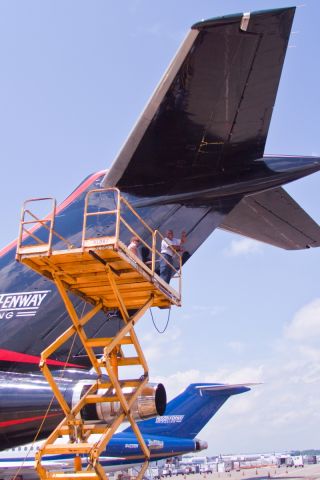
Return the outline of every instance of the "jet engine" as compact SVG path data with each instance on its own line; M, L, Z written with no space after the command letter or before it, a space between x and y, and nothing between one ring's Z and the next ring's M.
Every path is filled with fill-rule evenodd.
M56 399L52 399L52 390L42 375L33 373L12 373L0 372L0 383L1 387L0 402L0 447L10 448L25 443L32 442L37 433L39 439L47 437L62 419L64 416L60 406ZM74 406L96 380L94 375L87 372L71 370L65 370L62 377L62 372L55 372L55 381L70 407ZM147 419L164 413L166 406L166 393L162 384L157 385L147 384L140 395L131 407L131 411L135 419ZM110 423L121 408L119 401L115 397L115 401L90 404L86 405L80 413L82 419L104 423ZM102 398L115 396L114 390L110 388L98 391ZM123 388L124 395L129 395L132 389ZM52 406L48 412L48 405ZM40 433L38 428L42 425Z
M197 438L195 440L195 446L196 446L195 450L197 451L201 451L208 448L208 443L205 441L201 440Z
M145 386L140 394L131 406L130 410L133 416L137 420L142 420L152 418L156 416L164 414L166 406L166 392L163 384L154 384L150 383ZM105 402L102 401L97 403L87 404L82 410L80 415L83 420L107 423L111 423L114 419L122 410L121 405L117 398L114 388L110 388L97 391L96 395L101 396L101 399L106 398ZM84 381L78 384L74 390L72 404L75 405L84 395L91 385ZM136 388L125 387L121 390L126 398L130 397ZM115 397L115 401L109 399Z

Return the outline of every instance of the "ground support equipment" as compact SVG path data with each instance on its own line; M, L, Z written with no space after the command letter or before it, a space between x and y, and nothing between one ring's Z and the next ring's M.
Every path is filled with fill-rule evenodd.
M36 469L41 479L107 479L106 474L99 461L101 453L108 450L108 443L122 422L129 421L144 455L144 462L138 476L140 480L147 469L150 453L132 413L132 407L147 384L149 377L148 366L134 329L136 323L151 306L165 308L181 304L181 257L177 268L172 267L179 286L178 291L164 282L156 272L156 265L161 255L159 249L160 233L151 229L115 188L88 192L85 205L82 241L80 246L74 246L54 229L56 208L54 200L51 215L41 218L30 211L30 205L37 200L26 201L22 213L16 259L25 265L54 282L72 322L70 327L42 352L40 368L60 405L65 417L45 442L36 457ZM81 396L75 405L68 405L47 364L49 357L75 334L79 337L98 379ZM124 325L113 338L88 338L83 327L101 310L107 312L115 309L120 312ZM120 405L111 421L100 423L84 420L81 415L82 409L89 404L96 404L104 402ZM150 262L146 263L130 252L121 238L124 229L137 237L150 252ZM52 471L45 466L44 457L64 454L73 458L72 471ZM101 219L101 215L111 215L114 219L114 230L106 235L97 235L92 225L92 219ZM92 211L89 199L104 194L115 197L115 208ZM91 310L79 318L69 294L73 293L91 305ZM121 379L120 367L134 367L135 371L137 367L143 370L139 377ZM125 208L135 220L135 225L139 224L139 234L122 215ZM124 393L127 388L132 389L130 394ZM60 248L63 241L67 248ZM125 354L128 346L131 354Z

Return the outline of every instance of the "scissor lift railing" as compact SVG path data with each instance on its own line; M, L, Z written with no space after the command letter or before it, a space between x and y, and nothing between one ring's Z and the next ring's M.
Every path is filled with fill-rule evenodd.
M178 282L178 292L162 280L156 271L157 262L166 260L160 255L159 244L163 238L159 231L153 231L116 189L91 190L87 195L85 203L82 242L80 246L73 245L54 229L56 206L52 199L52 212L43 218L30 212L30 205L35 199L25 202L22 214L16 258L40 274L54 281L71 319L72 325L41 353L40 367L65 415L64 419L52 433L39 451L36 460L36 467L40 478L94 478L105 479L106 475L99 461L99 457L122 422L129 421L136 436L145 460L138 477L142 478L148 464L150 453L131 411L131 407L141 393L149 378L148 366L134 329L136 323L151 306L158 306L163 308L181 304L181 257L177 254L179 267L170 266ZM76 404L70 406L59 389L47 364L47 359L75 334L77 334L97 375L97 379ZM113 338L87 338L84 327L100 310L118 309L125 324ZM120 402L121 408L113 421L108 424L98 424L84 421L81 417L81 411L86 404L102 402ZM74 456L74 467L71 473L49 471L43 464L43 457L51 454L70 454ZM150 263L145 263L129 250L122 238L123 233L137 236L150 254ZM69 292L76 294L92 305L92 309L80 318L69 296ZM123 366L141 367L143 373L137 378L121 379L120 371ZM114 208L102 208L96 198L105 194L115 202ZM113 395L109 397L98 395L98 391L113 388ZM113 218L105 234L102 230L107 222L100 219ZM131 395L123 395L124 387L133 387ZM87 459L87 467L83 470L81 460L84 455ZM130 219L139 227L133 228ZM126 218L124 210L130 213ZM127 346L131 348L128 355Z

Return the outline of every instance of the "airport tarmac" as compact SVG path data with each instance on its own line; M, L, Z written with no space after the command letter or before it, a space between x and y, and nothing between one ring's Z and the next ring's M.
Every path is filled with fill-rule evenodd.
M320 464L313 465L306 465L302 468L286 468L284 467L278 468L274 466L243 469L239 471L232 470L231 472L217 472L210 474L197 474L172 476L168 478L171 480L268 480L269 478L283 480L320 480ZM39 480L39 478L32 475L23 478L30 480Z
M266 480L270 478L275 479L279 479L296 480L300 479L309 480L320 480L320 464L313 465L306 465L302 468L291 468L270 466L266 467L245 469L238 471L233 470L230 472L206 474L195 474L184 477L188 480L255 480ZM177 479L183 477L181 476L171 477L171 479L175 478Z

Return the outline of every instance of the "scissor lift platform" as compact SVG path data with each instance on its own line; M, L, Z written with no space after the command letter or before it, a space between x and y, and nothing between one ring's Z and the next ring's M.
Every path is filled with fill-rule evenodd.
M47 252L36 252L36 247L21 247L18 252L20 261L40 274L54 281L54 277L59 277L69 291L78 295L90 303L95 304L99 301L103 302L103 307L110 310L118 308L118 300L109 279L107 272L111 270L118 289L128 310L140 308L152 296L154 306L165 308L173 304L179 306L181 301L179 293L164 281L138 258L133 255L122 242L104 247L100 243L105 239L99 238L96 246L92 241L90 247L86 247L64 250L53 251L49 256Z
M22 214L16 259L55 283L73 324L42 352L40 366L66 417L52 433L37 454L36 469L41 479L67 478L80 479L88 478L107 479L106 475L98 460L122 421L129 421L140 445L145 461L137 478L142 479L150 457L150 452L141 434L131 409L138 397L147 386L149 375L147 363L134 330L134 325L151 306L163 308L181 304L181 256L176 254L179 266L170 265L172 275L178 283L178 290L174 289L159 276L156 267L160 261L167 261L162 257L159 245L163 238L157 230L153 231L122 196L118 189L92 190L88 193L85 201L83 231L81 245L77 247L55 230L56 205L54 199L39 199L53 201L52 213L42 220L29 209L31 200L25 202ZM97 376L97 382L83 394L76 405L70 406L66 401L47 365L47 359L74 335L78 335ZM88 338L83 327L101 310L108 311L115 309L119 311L124 323L116 335L110 338ZM85 405L101 402L118 402L120 409L111 424L87 424L81 417L81 412ZM74 472L52 472L43 467L42 457L55 454L74 455ZM114 209L92 209L89 197L104 194L111 195L116 199ZM130 235L137 236L149 254L149 260L144 262L126 246ZM97 234L91 222L104 215L113 216L113 226L105 235ZM80 319L68 293L74 294L92 305L91 309ZM120 380L119 367L140 366L144 372L140 377ZM127 216L139 226L139 234L130 224L122 210L127 211ZM101 390L113 388L113 396L101 396ZM81 459L84 455L88 460L87 470L82 470ZM124 395L123 387L133 386L131 395ZM131 347L131 356L126 355L126 346ZM109 380L103 380L104 368ZM58 441L66 437L70 437L63 444ZM121 239L125 229L127 241ZM132 347L136 352L132 357Z

